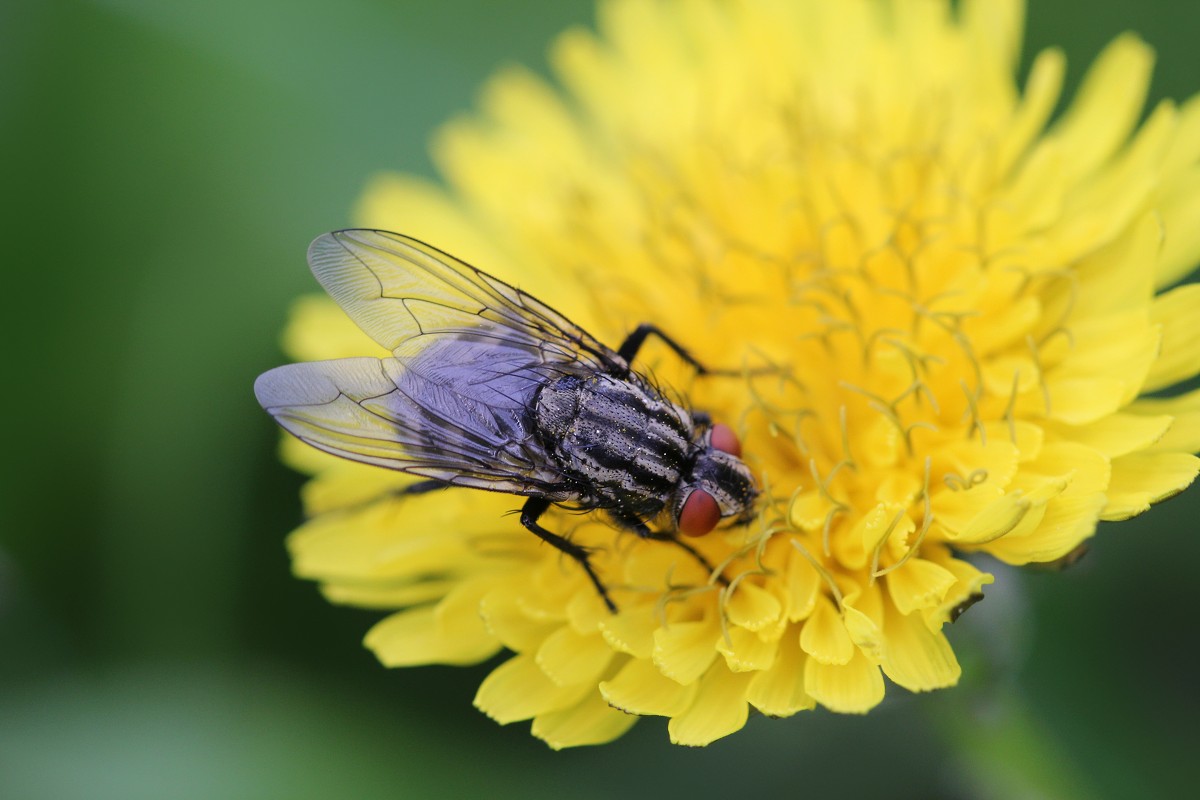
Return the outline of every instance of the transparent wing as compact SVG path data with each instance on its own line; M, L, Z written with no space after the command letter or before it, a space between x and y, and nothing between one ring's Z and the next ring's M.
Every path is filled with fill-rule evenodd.
M503 347L487 341L446 339L414 369L394 359L355 358L287 365L265 372L254 384L258 401L284 428L302 440L333 455L461 485L520 494L563 494L562 481L531 432L527 408L541 380L534 373L509 367L526 363L528 356L523 348ZM481 350L486 350L488 368L480 367Z
M405 362L419 356L425 362L424 350L443 337L493 340L528 351L527 367L543 374L597 370L624 375L630 370L624 359L553 309L525 293L445 253L410 237L384 231L355 229L323 234L309 247L308 258L313 273L325 289L366 333Z

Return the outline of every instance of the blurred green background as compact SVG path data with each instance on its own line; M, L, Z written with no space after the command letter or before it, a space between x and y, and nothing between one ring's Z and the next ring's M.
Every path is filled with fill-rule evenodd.
M4 208L5 473L0 485L0 793L3 798L355 798L463 796L592 797L776 795L925 797L1030 796L1169 797L1194 789L1198 696L1195 680L1199 490L1127 524L1104 526L1091 554L1066 574L1007 573L951 632L971 688L915 698L893 687L885 706L863 719L814 712L781 722L753 717L744 732L698 752L669 746L662 720L648 720L611 746L553 754L518 724L502 729L471 708L475 688L489 667L384 670L359 643L376 614L329 606L310 584L291 579L283 539L299 520L298 478L276 462L277 430L251 397L253 377L284 360L276 344L291 299L314 288L302 255L313 235L343 225L366 177L381 168L431 174L424 145L436 123L470 106L480 83L498 65L515 60L542 69L546 44L560 28L593 18L584 0L387 2L58 0L0 4L0 146ZM1140 32L1160 53L1151 96L1185 98L1200 89L1200 20L1191 1L1033 0L1025 53L1060 43L1070 56L1072 86L1103 44L1126 28Z

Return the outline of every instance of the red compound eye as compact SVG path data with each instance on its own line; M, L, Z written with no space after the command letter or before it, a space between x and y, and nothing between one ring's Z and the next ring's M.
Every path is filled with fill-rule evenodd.
M695 537L703 536L713 530L721 519L720 509L714 498L704 490L696 489L685 500L679 516L678 525L679 531L685 535Z
M716 424L712 426L710 437L710 443L713 448L730 454L740 458L741 454L741 445L737 436L731 428L723 424Z

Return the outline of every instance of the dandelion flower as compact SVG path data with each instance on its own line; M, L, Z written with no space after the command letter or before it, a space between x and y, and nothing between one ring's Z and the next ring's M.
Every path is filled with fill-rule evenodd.
M511 515L520 500L470 489L396 497L407 476L331 458L289 440L285 457L314 476L303 491L310 518L289 541L298 575L319 581L329 600L391 611L365 640L386 666L475 663L508 653L480 687L475 705L500 723L532 720L532 732L555 748L611 741L643 715L668 716L672 742L701 746L742 728L751 709L780 718L816 706L862 714L882 702L888 681L914 693L952 686L961 673L945 627L994 580L966 557L981 552L1014 566L1065 559L1093 535L1099 521L1131 518L1194 481L1200 444L1200 393L1167 393L1200 370L1200 285L1177 285L1200 259L1200 103L1161 103L1139 127L1153 53L1134 35L1121 35L1100 55L1062 117L1051 122L1066 66L1059 50L1038 54L1022 90L1014 82L1024 10L1017 0L878 4L866 2L617 2L600 5L598 33L569 29L552 46L556 87L522 69L505 69L486 85L480 112L444 126L434 145L445 188L394 174L376 178L361 201L360 222L417 236L523 287L612 345L642 321L654 321L711 364L743 369L742 377L696 378L664 348L647 347L641 366L738 431L764 494L756 521L695 541L728 580L724 583L678 549L619 532L597 515L549 514L545 524L598 551L593 561L621 610L610 615L578 566L524 531ZM299 302L285 338L289 354L304 360L383 353L326 299Z

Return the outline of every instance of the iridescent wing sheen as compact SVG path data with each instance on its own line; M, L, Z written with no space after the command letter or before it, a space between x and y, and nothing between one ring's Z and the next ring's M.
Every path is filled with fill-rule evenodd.
M487 344L492 374L479 381L472 367L461 363L431 364L429 370L406 368L396 359L354 358L286 365L263 373L255 383L256 398L281 426L306 443L334 455L460 485L519 494L555 495L563 491L561 478L531 432L526 407L538 383L523 371L507 372L504 359L522 355ZM478 343L467 342L458 347L453 341L444 355L471 358ZM455 391L471 379L469 392ZM448 374L471 368L470 376Z
M415 239L381 231L349 230L322 235L309 248L309 261L315 276L345 311L368 335L393 352L393 359L360 358L289 365L262 374L254 386L259 402L284 428L315 447L338 456L458 484L514 493L567 499L571 494L534 433L532 415L538 388L566 374L629 373L625 360L554 310L529 295Z
M357 229L333 232L318 237L309 248L308 258L312 271L324 288L366 333L402 360L419 356L431 341L449 336L493 339L528 349L531 365L552 373L562 366L569 372L600 370L624 375L629 369L624 359L555 310L522 291L416 239L389 232Z

